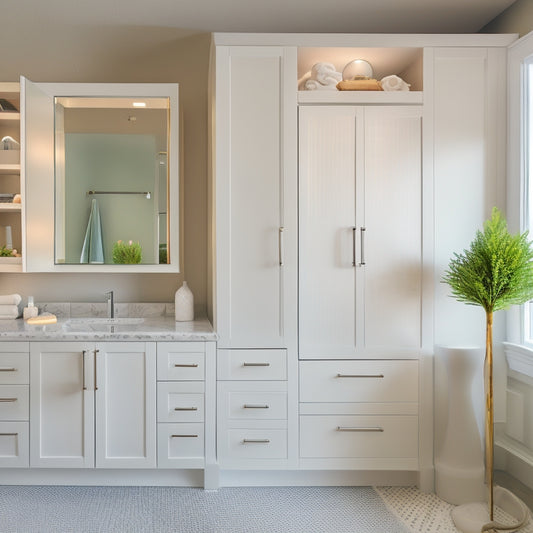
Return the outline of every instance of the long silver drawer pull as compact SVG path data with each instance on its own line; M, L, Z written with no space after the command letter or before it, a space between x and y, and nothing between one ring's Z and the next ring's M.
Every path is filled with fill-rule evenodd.
M268 409L269 407L269 405L260 405L248 404L244 404L243 407L245 409Z
M96 348L94 351L94 389L95 391L98 390L97 381L97 355L99 352L98 348L97 350Z
M243 439L242 443L244 444L251 443L270 443L270 440L268 439Z
M171 438L196 438L199 436L196 434L173 434L172 433Z
M357 229L358 228L354 227L352 229L352 241L353 245L352 252L352 266L356 267L356 233Z
M337 376L339 378L384 378L384 374L342 374L338 373Z
M197 411L198 409L198 407L175 407L174 410L177 411Z
M248 367L266 367L270 366L270 363L267 362L263 363L243 362L243 365L241 366Z
M0 436L18 436L18 433L0 433Z
M86 352L84 349L82 352L82 378L83 390L87 390L85 375L85 360Z
M0 398L0 402L8 403L12 403L17 401L19 399L17 398Z
M364 266L366 264L365 259L365 237L366 227L362 227L360 228L361 232L361 260L359 264L360 266Z
M0 368L0 372L13 372L17 371L17 369L13 367L2 367L4 368Z
M380 427L347 427L337 426L336 430L338 431L353 432L384 432L384 429Z
M174 367L182 367L191 368L195 368L199 366L199 364L193 363L191 364L174 364Z
M284 264L283 241L283 237L284 227L280 227L279 229L278 240L278 246L279 262L279 266L283 266Z

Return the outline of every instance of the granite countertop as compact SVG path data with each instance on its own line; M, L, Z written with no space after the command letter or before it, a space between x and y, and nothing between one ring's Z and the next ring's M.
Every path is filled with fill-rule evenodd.
M99 313L92 313L85 317L59 312L58 304L50 304L41 307L41 311L55 312L58 319L57 324L45 325L29 325L21 318L14 320L0 320L0 341L131 341L217 341L217 336L207 318L200 318L190 322L176 322L174 318L166 313L154 315L154 305L150 306L149 313L137 313L138 318L133 319L130 323L119 323L124 319L119 318L116 324L106 323L106 319ZM131 314L123 312L122 317L131 317ZM135 311L140 311L138 305Z

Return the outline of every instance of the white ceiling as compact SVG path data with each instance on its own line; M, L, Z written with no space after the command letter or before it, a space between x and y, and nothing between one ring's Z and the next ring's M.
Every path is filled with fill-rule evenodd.
M2 12L0 18L0 37L16 30L34 33L45 33L69 26L85 27L106 26L171 28L195 32L229 31L234 32L273 32L412 33L474 33L512 4L515 0L2 0Z

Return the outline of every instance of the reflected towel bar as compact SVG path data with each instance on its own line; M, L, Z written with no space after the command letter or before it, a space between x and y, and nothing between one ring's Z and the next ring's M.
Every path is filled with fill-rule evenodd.
M146 192L130 191L102 191L91 190L87 191L88 196L89 195L93 195L98 194L98 195L105 194L111 194L132 195L142 195L149 199L151 198L151 192L147 191Z

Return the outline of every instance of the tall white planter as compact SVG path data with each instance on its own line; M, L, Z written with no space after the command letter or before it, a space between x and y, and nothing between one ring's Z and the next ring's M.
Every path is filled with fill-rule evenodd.
M470 502L486 501L486 493L484 479L484 464L482 440L476 421L471 395L473 378L481 371L484 354L484 348L435 346L435 356L441 358L447 370L448 390L448 420L444 440L435 461L436 480L435 493L442 499L450 503L458 505Z

